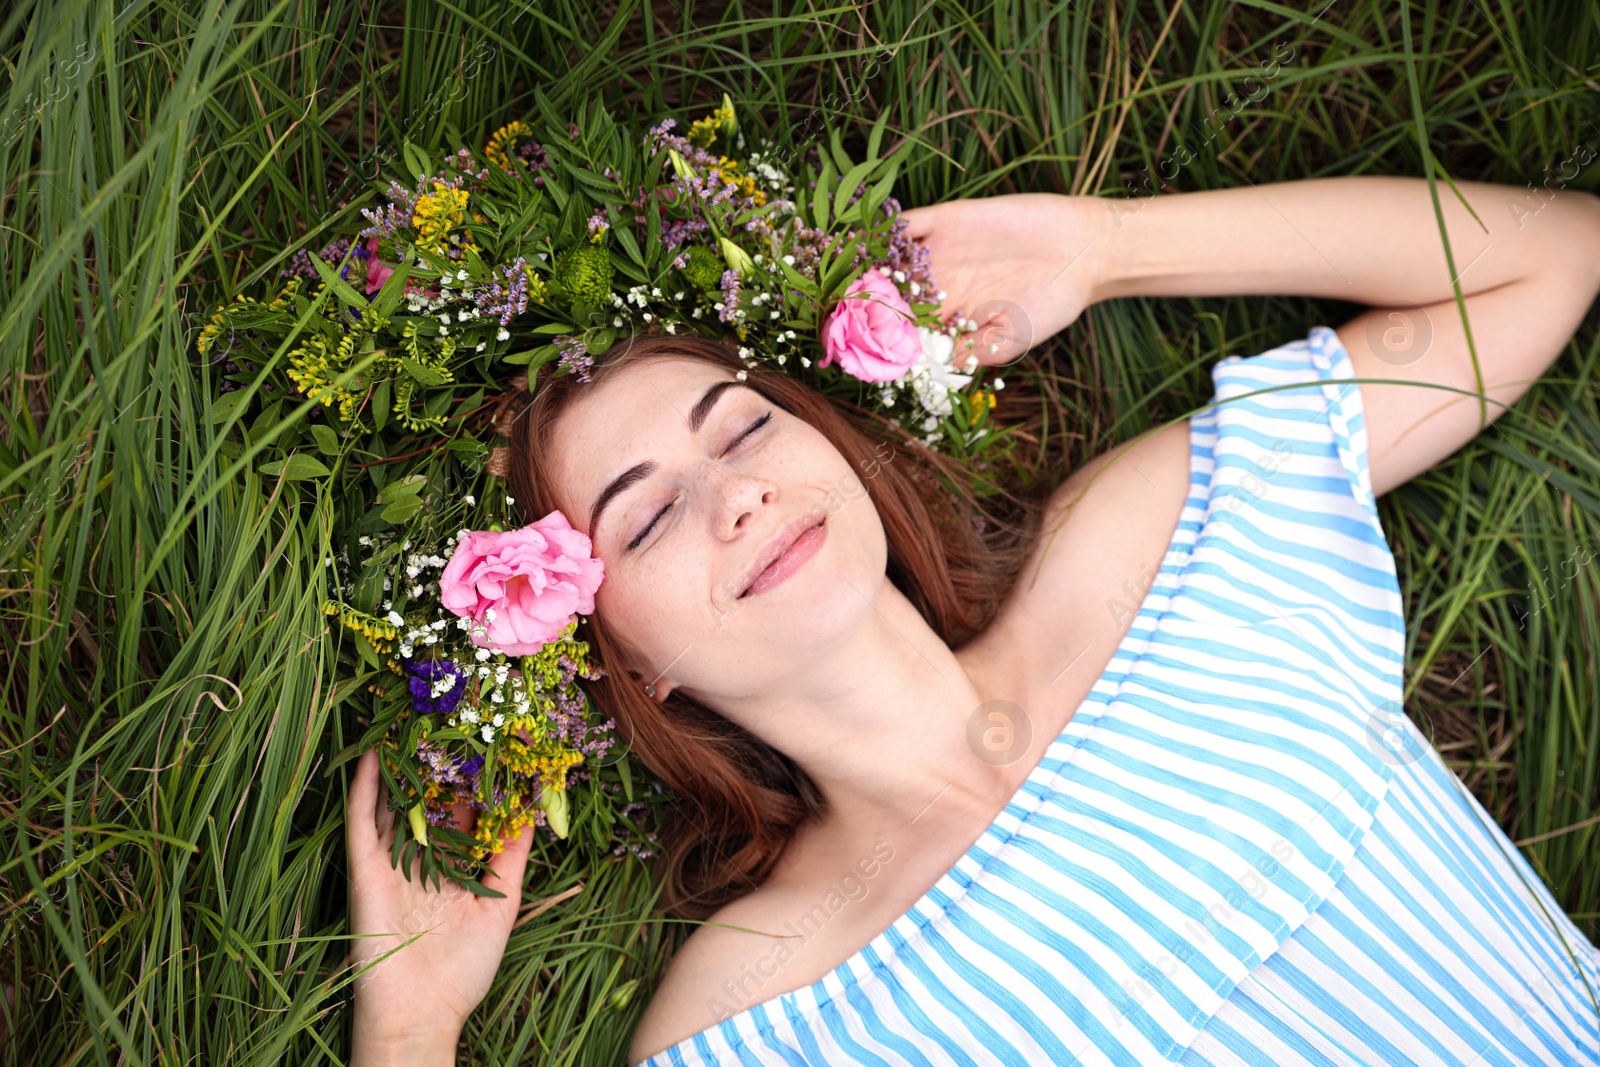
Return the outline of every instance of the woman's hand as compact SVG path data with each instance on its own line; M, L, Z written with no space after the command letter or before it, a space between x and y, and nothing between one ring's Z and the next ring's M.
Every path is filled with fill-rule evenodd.
M408 939L416 938L355 980L353 1067L392 1063L419 1064L454 1063L456 1043L465 1020L489 991L521 904L521 886L534 830L530 825L491 860L481 884L506 894L498 899L479 897L443 879L437 891L420 879L420 857L413 857L410 881L390 861L394 815L380 799L379 760L375 749L359 756L349 795L346 834L351 882L349 892L351 931L354 936L349 958L359 968ZM471 813L463 806L458 809L458 820Z
M1106 201L1099 197L1028 193L950 201L902 212L909 224L908 235L922 240L930 255L936 287L945 291L941 312L947 322L954 312L977 323L976 331L958 336L954 357L957 369L964 368L969 350L984 365L1002 365L1014 361L1030 347L1068 326L1095 297L1116 223Z

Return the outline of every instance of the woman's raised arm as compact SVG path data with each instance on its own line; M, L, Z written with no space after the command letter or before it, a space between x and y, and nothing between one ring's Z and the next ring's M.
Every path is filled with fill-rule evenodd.
M1450 455L1514 402L1560 353L1600 291L1600 198L1580 191L1543 191L1545 201L1518 187L1472 182L1455 183L1473 212L1441 181L1438 202L1449 236L1452 259L1448 263L1426 180L1400 177L1340 177L1111 202L1115 225L1098 269L1094 300L1135 295L1293 294L1343 299L1376 307L1337 329L1358 378L1390 379L1390 383L1362 382L1373 492L1378 496ZM1451 278L1459 280L1482 379L1474 369Z
M953 201L907 212L911 234L923 239L948 307L978 316L978 361L999 366L1069 324L1091 303L1116 297L1275 294L1336 298L1375 307L1337 329L1358 378L1389 380L1361 383L1373 490L1377 496L1448 457L1525 392L1569 341L1600 289L1600 198L1585 192L1457 182L1471 212L1445 182L1438 183L1439 215L1424 178L1362 176L1318 179L1140 198L1108 198L1030 194ZM1460 283L1482 378L1475 369L1451 280ZM1437 224L1442 213L1452 252L1448 262Z

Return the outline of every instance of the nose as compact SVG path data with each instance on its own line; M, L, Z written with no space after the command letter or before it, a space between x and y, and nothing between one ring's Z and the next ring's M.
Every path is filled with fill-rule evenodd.
M768 480L739 470L732 465L707 460L702 466L701 473L707 487L713 511L716 533L720 540L732 539L749 526L749 519L758 508L771 502L776 494L776 486Z

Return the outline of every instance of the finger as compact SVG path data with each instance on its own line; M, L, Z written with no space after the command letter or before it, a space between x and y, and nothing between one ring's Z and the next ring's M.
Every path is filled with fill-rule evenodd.
M497 854L488 861L489 870L481 879L481 885L506 894L504 899L485 901L506 918L509 927L521 906L522 885L535 827L530 823Z
M450 821L453 828L469 833L475 828L477 816L474 809L468 801L460 801L450 807Z
M904 210L899 215L909 224L905 235L912 238L919 238L931 232L934 228L937 205L931 206Z
M376 800L375 821L376 834L379 845L386 850L393 843L393 827L395 819L395 811L390 807L387 790L379 779L382 769L379 759L374 758L374 772L375 788L380 792Z
M377 834L373 820L377 791L377 755L375 749L369 749L358 758L351 781L347 805L347 849L352 856L369 854L377 848Z

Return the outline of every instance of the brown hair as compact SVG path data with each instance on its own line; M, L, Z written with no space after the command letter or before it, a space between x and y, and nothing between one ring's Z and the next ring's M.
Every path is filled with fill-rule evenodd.
M608 627L599 612L586 618L593 661L607 673L585 687L593 700L616 720L619 735L674 796L661 829L662 861L666 866L662 903L669 916L701 919L766 880L799 825L823 811L822 797L807 774L788 757L744 729L676 690L658 704L628 672L644 660ZM796 376L758 367L749 369L745 383L779 407L815 427L859 472L880 517L887 539L887 575L953 650L981 633L999 609L1023 565L1042 510L1037 499L1004 492L980 499L964 462L929 449L878 414L826 396ZM523 521L531 521L557 508L547 461L550 435L557 418L572 399L638 361L667 356L700 360L735 374L746 366L732 344L699 336L652 333L621 341L593 360L589 383L551 367L542 373L531 397L523 374L502 399L495 428L510 439L508 449L492 458L490 471L505 476Z

